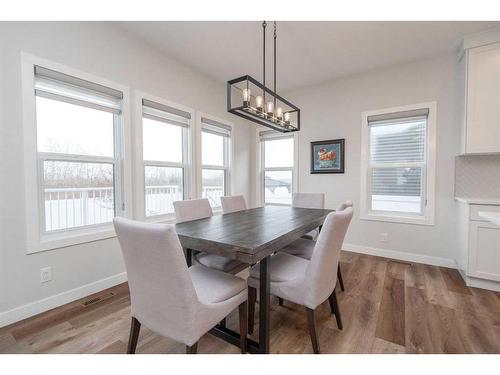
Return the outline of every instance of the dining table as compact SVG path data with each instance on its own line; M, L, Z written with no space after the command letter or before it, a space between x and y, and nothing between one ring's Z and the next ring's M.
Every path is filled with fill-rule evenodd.
M247 353L270 353L270 260L271 256L302 236L322 225L326 217L332 210L322 209L300 208L281 205L266 205L266 206L228 213L176 224L176 229L181 243L186 252L187 262L190 267L193 251L199 251L218 255L237 260L249 266L258 265L260 273L259 296L259 327L258 342L247 337ZM219 323L210 333L234 345L239 346L240 334Z

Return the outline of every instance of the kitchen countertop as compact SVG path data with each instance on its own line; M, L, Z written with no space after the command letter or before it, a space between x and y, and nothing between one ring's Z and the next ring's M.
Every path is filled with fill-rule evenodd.
M489 205L500 205L500 198L483 198L455 197L455 200L459 201L459 202L468 204Z
M479 211L478 214L478 216L487 220L499 226L500 226L500 212L493 212L483 211Z

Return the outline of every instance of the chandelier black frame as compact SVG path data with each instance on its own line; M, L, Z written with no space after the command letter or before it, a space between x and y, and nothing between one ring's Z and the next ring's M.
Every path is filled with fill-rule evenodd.
M227 82L227 109L230 113L275 130L286 133L300 131L300 109L276 93L276 22L274 22L274 88L272 90L265 85L266 81L265 60L266 24L265 20L262 24L263 32L263 83L261 83L249 75L245 75L231 80ZM255 102L253 103L250 86L254 89L262 90L262 96L255 97ZM241 96L242 100L234 100L237 104L233 106L233 92ZM287 107L284 109L278 106L278 102Z

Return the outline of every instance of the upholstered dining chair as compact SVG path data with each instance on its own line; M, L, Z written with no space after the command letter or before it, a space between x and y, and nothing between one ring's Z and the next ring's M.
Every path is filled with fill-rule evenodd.
M222 209L224 214L229 213L245 210L247 209L247 207L245 199L243 195L238 195L234 196L223 196L220 198L221 200Z
M214 214L207 198L200 199L179 201L173 202L177 223L195 220L210 217ZM187 249L188 265L192 256L195 263L221 271L235 274L248 266L236 260L213 254L208 254L203 252L199 252L191 255L192 251L191 249Z
M314 248L314 243L310 241L313 239L305 235L304 237L297 240L283 249L281 250L288 253L305 259L310 260L312 256L312 252ZM337 269L337 278L341 288L341 291L344 292L345 288L342 275L340 263L339 262ZM349 207L353 207L353 202L349 200L340 204L336 211L342 211ZM284 301L280 299L278 304L282 305ZM321 227L317 230L321 231Z
M247 320L247 285L245 280L239 277L198 265L187 267L179 240L174 225L145 223L115 217L114 225L124 258L130 291L132 319L127 354L135 353L141 324L145 326L156 333L186 344L186 353L192 354L196 353L198 340L236 308L239 307L240 321L240 348L243 354L246 350Z
M341 290L343 293L345 290L345 288L342 275L340 263L339 264L337 270L337 275ZM336 211L342 211L349 207L353 207L353 202L350 200L348 200L340 204Z
M342 211L347 208L349 207L353 207L353 202L350 200L348 200L340 204L336 210L338 211Z
M330 270L337 268L343 241L353 214L353 208L348 208L342 211L329 213L326 218L321 231L316 242L309 241L315 243L311 259L307 260L284 252L279 252L270 258L270 286L271 294L300 305L305 306L308 318L309 328L314 353L319 353L320 349L315 320L315 311L318 306L328 299L332 312L336 318L338 328L342 330L342 322L336 294L336 273ZM249 332L253 332L255 303L257 291L259 284L259 265L251 267L250 275L248 279L249 289Z
M325 195L324 193L294 193L292 197L292 207L304 208L324 209ZM320 228L316 228L310 232L305 235L304 238L315 240L319 234Z

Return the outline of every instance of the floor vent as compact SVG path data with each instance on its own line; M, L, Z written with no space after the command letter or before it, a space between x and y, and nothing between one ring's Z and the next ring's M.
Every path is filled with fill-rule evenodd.
M92 298L83 302L82 305L86 307L87 306L100 302L107 300L115 296L117 294L114 292L110 292L105 294L99 294L101 295Z
M91 299L84 302L83 301L83 306L88 306L90 305L98 302L102 300L101 299L100 297L96 297L96 298Z

